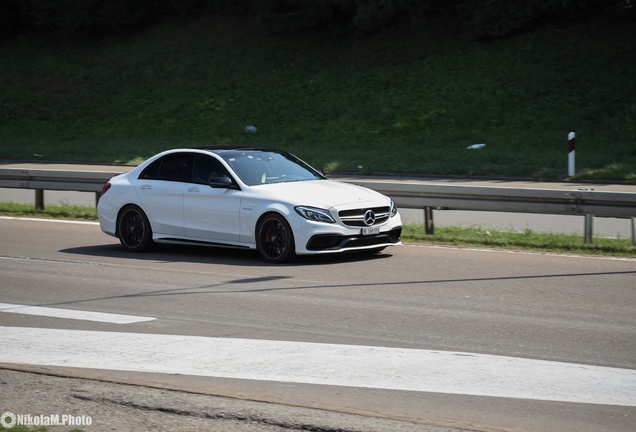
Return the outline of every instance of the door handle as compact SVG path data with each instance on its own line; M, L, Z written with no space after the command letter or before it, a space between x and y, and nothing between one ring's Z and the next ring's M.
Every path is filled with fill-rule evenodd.
M193 193L197 193L201 190L199 188L195 187L191 187L187 189L188 192Z
M140 188L142 190L148 190L152 189L152 186L147 184L143 184L145 185L141 185Z

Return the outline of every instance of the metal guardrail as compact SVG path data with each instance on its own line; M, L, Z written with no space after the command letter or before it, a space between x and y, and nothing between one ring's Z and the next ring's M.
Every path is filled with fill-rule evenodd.
M423 209L426 229L429 234L434 233L433 210L437 209L571 215L585 215L585 241L592 242L593 217L603 217L631 219L632 229L632 243L636 246L636 193L626 192L611 192L588 190L574 190L455 185L444 185L404 180L400 181L388 181L351 178L341 178L340 180L360 185L375 190L391 197L400 208ZM57 190L95 192L97 200L103 186L110 178L119 173L111 171L76 171L3 168L0 172L0 188L36 189L36 208L44 208L43 190Z
M492 211L571 215L592 214L599 217L626 218L636 217L636 193L620 192L604 192L589 190L575 190L497 187L488 186L445 185L421 183L365 181L355 181L355 183L375 190L391 197L399 207L410 208L421 208L428 207L458 210Z
M111 178L118 173L110 171L77 171L34 169L1 168L0 171L0 187L10 188L80 191L85 192L100 192L105 183Z
M434 233L433 214L434 209L546 214L567 215L580 215L585 217L584 226L585 242L591 242L593 235L593 217L604 217L631 219L632 237L632 244L636 246L636 193L624 192L612 192L588 190L576 190L502 187L485 186L445 185L421 183L369 181L362 180L354 183L377 191L391 197L399 208L423 208L426 231L429 235Z
M118 173L105 171L76 171L54 170L27 169L4 168L0 170L0 187L5 188L31 189L36 191L35 204L37 209L44 209L44 190L78 191L81 192L95 192L97 201L102 188L107 181Z

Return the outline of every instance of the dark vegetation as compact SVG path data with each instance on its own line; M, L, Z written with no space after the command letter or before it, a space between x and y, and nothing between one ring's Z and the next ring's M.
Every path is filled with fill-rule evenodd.
M567 133L577 131L577 179L636 180L636 8L631 0L120 0L0 0L0 158L122 163L137 162L165 148L242 143L281 147L328 171L396 172L442 175L512 176L551 179L563 177L566 171ZM476 142L488 144L481 150L465 149ZM253 135L244 131L248 124L259 128Z
M394 26L406 24L416 27L429 26L430 18L455 17L477 37L499 37L537 25L540 21L575 19L614 9L618 11L632 6L632 1L624 0L137 0L119 1L83 0L1 0L2 31L5 36L23 32L33 32L93 35L112 32L130 32L176 16L190 17L203 15L259 21L274 32L289 34L318 29L334 29L339 33L375 34Z

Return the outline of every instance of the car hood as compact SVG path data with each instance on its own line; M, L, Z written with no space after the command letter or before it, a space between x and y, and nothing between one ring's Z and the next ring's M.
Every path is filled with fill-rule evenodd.
M265 194L269 198L287 202L293 205L303 205L327 209L353 206L384 206L389 205L389 198L373 190L356 185L330 180L313 180L309 181L277 183L253 186L251 190L260 195Z

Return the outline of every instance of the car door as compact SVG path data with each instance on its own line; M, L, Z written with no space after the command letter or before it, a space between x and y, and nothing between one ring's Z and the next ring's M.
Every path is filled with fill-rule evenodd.
M184 236L184 223L183 202L184 192L189 176L192 157L189 153L173 153L165 156L152 163L141 174L137 180L135 187L140 200L152 226L155 236L170 237L180 238Z
M230 174L220 161L211 156L199 154L194 156L190 181L186 186L184 193L184 209L185 233L187 237L202 241L225 243L234 243L239 241L240 231L240 210L242 191L231 188L211 188L210 180L225 175L231 178Z

